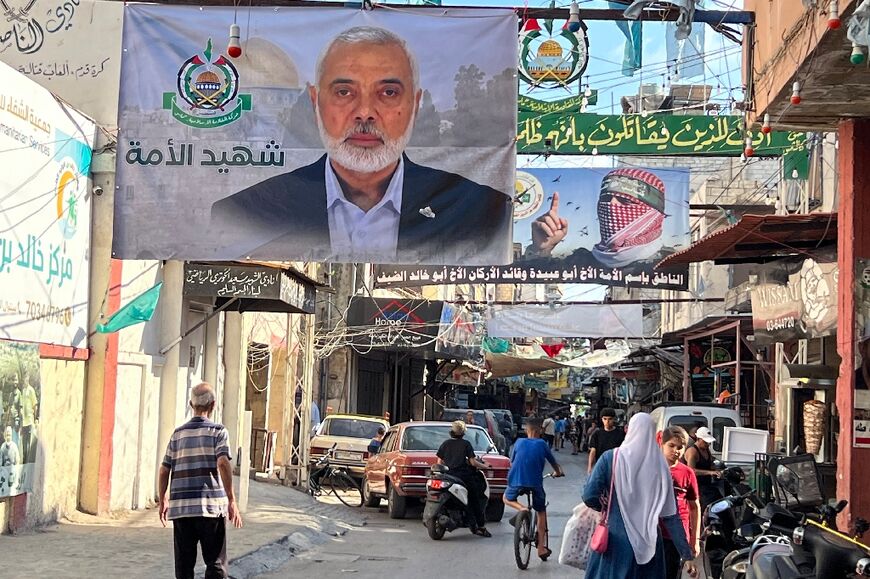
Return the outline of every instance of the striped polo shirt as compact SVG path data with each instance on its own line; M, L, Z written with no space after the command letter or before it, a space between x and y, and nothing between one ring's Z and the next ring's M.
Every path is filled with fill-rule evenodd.
M169 492L168 519L175 519L189 517L217 517L226 516L228 509L228 499L220 479L217 463L219 457L224 456L231 460L231 456L228 445L228 432L224 426L202 417L193 417L191 420L176 429L171 438L162 464L171 470L171 480Z

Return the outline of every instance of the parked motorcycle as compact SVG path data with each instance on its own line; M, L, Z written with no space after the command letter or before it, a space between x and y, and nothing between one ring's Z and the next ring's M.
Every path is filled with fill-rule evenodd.
M841 579L851 577L870 577L870 548L854 539L805 517L798 525L793 525L794 515L779 517L775 517L771 522L770 529L782 535L791 530L790 544L782 541L768 544L761 544L750 553L749 564L746 575L746 579L796 579L802 577L812 577L816 579Z
M458 528L471 528L476 524L468 510L469 492L460 478L449 474L449 469L444 465L437 464L432 466L429 478L427 482L427 494L423 517L423 522L427 528L430 538L434 540L441 540L446 532L451 532ZM485 497L489 499L489 489L488 484L485 490Z
M702 530L703 550L709 562L709 575L714 579L722 577L724 561L733 551L748 548L756 536L761 533L760 521L756 517L755 511L763 506L763 502L759 498L745 482L746 478L745 472L738 466L723 469L721 480L717 481L722 499L712 503L704 512L702 520Z
M824 579L870 576L870 549L854 539L836 531L836 517L847 505L847 501L840 501L834 506L822 505L813 512L797 512L772 503L759 508L755 501L745 503L756 519L762 523L763 534L753 541L751 547L734 550L723 561L723 579L791 579L801 577ZM791 495L797 497L801 490L801 479L788 469L776 469L775 482ZM856 536L860 537L867 529L866 522L859 519L856 529Z

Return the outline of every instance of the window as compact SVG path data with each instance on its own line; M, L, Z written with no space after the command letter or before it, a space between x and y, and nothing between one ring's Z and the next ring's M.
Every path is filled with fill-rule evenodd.
M375 437L379 428L383 427L382 423L376 421L346 418L328 418L326 427L322 433L331 436L336 436L365 439L369 440Z
M703 416L685 415L678 415L670 418L668 426L679 426L685 429L691 437L696 429L702 426L708 426L707 418Z
M436 451L444 441L450 438L450 425L422 426L409 427L405 429L402 445L402 449L408 451ZM485 431L479 428L468 428L465 437L471 444L475 451L486 452L490 449L492 443Z
M713 420L713 434L716 440L713 446L714 451L719 452L721 451L724 438L724 429L727 427L736 427L736 423L731 418L725 417L715 417Z
M441 420L450 422L458 420L465 420L468 410L460 409L445 409L442 413ZM486 428L487 424L484 412L480 411L472 411L474 416L474 424L481 427Z
M396 439L396 432L391 430L387 433L382 441L382 445L379 452L389 452L393 450L392 445L393 447Z

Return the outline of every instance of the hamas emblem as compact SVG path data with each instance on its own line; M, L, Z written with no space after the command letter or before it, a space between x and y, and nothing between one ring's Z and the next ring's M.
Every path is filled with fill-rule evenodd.
M514 220L516 221L530 217L538 211L543 203L544 199L544 189L539 180L530 173L522 171L518 171L516 175L514 203Z
M167 92L163 94L163 108L171 111L174 118L180 122L191 127L203 129L220 127L234 122L240 118L243 112L251 110L251 94L238 94L239 86L239 75L232 63L224 55L218 55L213 61L212 42L210 38L203 53L192 56L180 68L177 75L176 92Z
M542 28L536 19L529 19L525 23L520 33L519 77L534 88L552 88L565 87L578 80L585 72L588 62L589 43L585 25L581 20L579 29L575 32L569 31L567 21L560 30L554 32L553 20L545 20Z

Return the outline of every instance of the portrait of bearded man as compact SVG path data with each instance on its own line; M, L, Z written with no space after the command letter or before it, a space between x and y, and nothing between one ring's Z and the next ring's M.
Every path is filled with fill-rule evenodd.
M307 87L325 154L313 164L273 177L212 204L211 225L227 243L238 244L236 254L251 258L278 259L289 254L299 254L298 246L305 243L308 259L351 262L458 264L468 262L505 263L510 249L512 202L508 195L450 172L415 164L404 152L411 138L422 92L416 59L402 38L383 28L364 26L345 30L329 42L317 60L315 84Z

